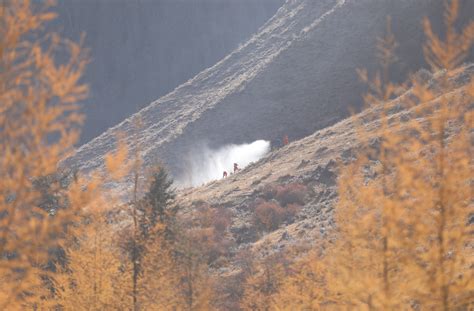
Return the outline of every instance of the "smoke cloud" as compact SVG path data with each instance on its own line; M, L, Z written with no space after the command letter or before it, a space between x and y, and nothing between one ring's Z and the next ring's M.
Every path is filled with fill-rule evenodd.
M233 144L227 145L216 150L212 150L206 146L200 148L188 156L186 170L182 177L177 180L177 184L181 187L198 186L213 180L221 179L224 171L231 172L233 172L233 164L236 162L241 170L251 163L259 160L270 151L270 141L259 140L252 143L237 145Z

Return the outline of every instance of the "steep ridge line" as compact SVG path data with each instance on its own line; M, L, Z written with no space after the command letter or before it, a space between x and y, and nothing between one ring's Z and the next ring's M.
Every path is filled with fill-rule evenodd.
M131 154L140 146L141 154L146 158L153 158L152 153L161 145L179 135L188 124L196 120L205 110L209 109L231 93L241 88L244 84L248 83L265 67L269 64L284 50L308 31L308 26L299 22L299 14L308 7L306 2L293 0L286 3L283 7L279 9L275 16L264 25L259 32L255 35L245 44L212 67L202 72L167 95L152 103L142 110L83 146L77 149L75 155L65 161L65 165L86 172L101 167L106 153L114 148L116 141L116 135L123 134ZM134 119L140 119L142 124L139 135L135 135ZM330 14L342 4L339 0L332 9L321 16L323 18ZM314 28L317 23L309 26Z
M76 154L64 163L70 167L78 169L83 173L102 167L104 154L114 151L117 133L122 133L132 156L139 148L145 167L160 161L168 168L175 179L185 176L188 168L186 159L203 144L213 151L226 145L249 143L261 139L271 141L275 144L285 135L294 140L307 136L318 130L332 125L350 115L349 107L357 109L363 105L360 96L366 89L357 79L355 68L366 68L370 71L375 67L374 48L377 36L384 35L387 14L392 16L394 33L399 42L399 59L404 61L394 75L394 81L404 81L409 70L416 71L424 67L421 45L424 37L420 21L424 15L435 21L441 21L442 1L434 0L320 0L289 0L251 39L217 64L203 72L89 143L79 148ZM474 2L468 2L466 12L474 10ZM134 127L135 120L141 120L140 128Z

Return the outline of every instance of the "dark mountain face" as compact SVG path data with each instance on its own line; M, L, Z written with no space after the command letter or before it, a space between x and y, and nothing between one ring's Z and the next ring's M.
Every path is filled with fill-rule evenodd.
M227 143L241 143L258 139L277 140L287 134L293 140L306 136L317 130L333 124L349 115L351 109L360 110L365 86L359 82L356 69L362 67L372 71L376 68L375 51L376 39L384 33L387 16L391 16L393 31L399 43L397 54L400 62L393 68L392 81L403 81L409 73L427 67L423 60L422 45L424 38L421 24L423 16L428 16L434 21L438 21L435 28L440 28L442 1L419 0L415 1L349 1L325 18L303 38L293 41L290 47L279 54L273 62L243 88L226 97L213 109L207 110L198 121L188 126L182 135L174 142L184 148L192 142L205 137L214 148ZM474 3L470 2L468 11L474 12Z
M91 63L84 79L90 84L91 90L89 99L84 102L84 111L87 117L80 143L85 143L176 87L217 62L228 54L258 30L276 11L285 0L114 0L66 0L58 2L59 17L57 21L66 36L75 39L79 38L82 32L86 33L86 45L91 51Z
M429 17L435 25L435 29L441 29L442 0L294 0L287 2L265 26L245 44L214 66L202 72L193 79L79 149L77 155L67 162L86 171L101 166L104 154L113 149L117 132L125 133L129 148L133 150L139 147L146 164L159 160L166 164L175 177L186 171L186 156L199 144L206 142L212 149L230 143L250 142L258 139L277 140L287 134L293 141L337 122L348 116L351 108L360 109L362 104L361 95L366 89L357 79L356 68L366 68L370 71L376 67L375 50L376 38L384 34L388 14L392 19L392 27L399 43L398 56L401 64L392 74L394 80L403 80L409 72L414 72L426 66L422 54L423 32L421 23L424 16ZM474 13L474 1L464 1L463 14L465 20ZM138 131L132 127L134 117L140 117L143 125Z

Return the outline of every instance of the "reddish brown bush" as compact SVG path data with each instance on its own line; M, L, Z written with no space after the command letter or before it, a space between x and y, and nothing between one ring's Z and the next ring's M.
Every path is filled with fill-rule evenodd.
M290 184L278 186L277 191L275 197L282 206L287 206L293 204L304 205L304 200L308 190L306 186L302 184L296 183L292 183Z
M257 227L268 231L277 229L283 220L284 218L285 210L281 207L280 207L278 203L270 202L263 202L256 207L255 212L255 220Z
M208 264L213 264L222 257L225 257L229 255L229 251L233 244L228 231L228 228L231 224L232 215L230 211L223 208L216 208L204 202L195 208L189 220L183 224L187 227L188 237L192 243L200 248L202 252L202 256L206 256Z
M300 210L301 206L297 204L289 204L285 207L281 207L277 201L271 201L269 202L261 199L256 201L256 206L254 216L254 222L258 230L262 230L269 231L275 230L284 222L293 222L296 215Z
M268 201L275 199L279 202L281 206L286 206L292 204L304 205L305 197L309 189L305 185L298 183L289 183L291 184L281 185L270 184L263 187L260 197L265 200Z

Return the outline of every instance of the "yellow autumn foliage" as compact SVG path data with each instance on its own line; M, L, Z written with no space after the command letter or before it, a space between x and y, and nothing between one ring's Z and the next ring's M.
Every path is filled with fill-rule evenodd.
M69 241L64 247L66 251L67 264L63 267L59 267L53 277L54 295L50 302L50 307L59 306L64 310L125 310L129 304L127 300L127 286L129 282L127 275L120 272L125 267L120 260L121 256L114 240L114 229L112 224L108 223L106 215L103 211L99 212L95 211L85 216L82 224L72 229L73 233L69 234Z
M83 118L78 102L87 97L89 87L81 81L88 59L88 52L81 44L60 37L57 33L45 31L47 23L55 19L57 15L52 11L55 1L6 0L0 3L0 252L0 310L15 310L29 308L48 308L53 289L51 283L57 276L50 267L56 258L51 254L69 239L68 230L78 225L87 213L96 212L114 204L113 196L107 193L102 186L109 175L114 176L117 171L92 173L88 176L79 176L60 169L58 164L72 152L79 136ZM76 237L80 239L92 240L98 245L103 245L108 237L104 235L99 237L88 233ZM113 163L122 162L124 152L120 150L115 157L109 156L108 164L119 171L123 168ZM81 258L74 256L73 249L67 249L73 268L78 270L81 262L86 261L88 257ZM62 299L71 299L69 288L65 282L61 290L56 291ZM54 177L63 175L67 177L67 186L61 185ZM85 256L91 250L90 245L80 241ZM43 202L45 196L54 198L46 207ZM48 191L42 193L38 186L42 183ZM81 276L84 280L88 275L85 270ZM91 225L86 228L100 229Z
M410 309L429 310L466 310L473 307L474 299L474 256L472 226L473 205L472 200L473 165L472 161L473 101L473 74L462 62L474 43L474 22L469 23L462 31L457 31L456 24L459 8L459 1L446 1L444 19L446 30L442 39L435 34L428 20L423 21L427 40L423 51L433 74L433 81L422 81L415 75L403 86L388 82L390 68L396 61L394 50L397 46L390 32L378 42L378 55L381 59L381 69L371 79L365 70L359 71L360 76L369 86L369 93L364 97L368 110L355 128L362 149L353 163L341 168L339 179L339 200L335 212L336 227L334 237L323 257L310 255L303 262L317 261L318 263L294 266L300 270L285 282L277 297L279 302L274 305L275 309L291 306L292 310L406 310ZM463 71L469 73L470 83L460 84L452 78ZM319 276L308 283L308 276ZM405 93L398 100L391 100L401 94Z
M48 252L51 247L55 246L65 223L70 223L74 219L76 207L88 200L73 184L73 190L68 194L70 203L68 209L57 211L55 217L38 205L40 194L33 188L35 179L57 172L57 162L70 152L79 135L78 128L83 119L76 102L86 98L89 88L80 81L87 62L87 54L82 45L62 38L57 34L44 32L45 24L54 19L56 15L50 11L51 1L38 2L7 0L0 3L0 255L0 310L15 310L33 302L37 297L35 293L41 285L41 279L37 276L46 273L41 267L48 259ZM67 56L64 62L56 61L59 52Z
M470 82L461 85L453 78L468 69L462 62L471 50L474 39L474 21L459 32L456 22L460 8L458 0L446 1L445 23L446 29L442 38L435 34L428 19L423 24L427 38L424 54L433 74L432 81L423 81L416 75L400 86L389 81L389 69L396 64L396 41L390 30L378 43L377 55L381 62L381 70L372 76L362 69L358 73L371 90L364 97L368 110L355 128L360 140L361 151L354 162L341 168L339 179L339 197L334 216L336 223L332 240L324 245L324 251L314 251L297 261L289 268L279 260L255 263L243 286L242 310L468 310L474 306L473 176L472 149L474 86L474 78L470 72ZM53 185L51 190L60 197L58 207L45 209L41 203L42 194L35 186L35 181L58 173L58 163L73 151L83 119L77 103L87 96L88 88L81 80L87 61L87 51L80 44L61 38L57 33L44 33L45 25L56 17L51 8L55 1L5 0L0 6L0 309L75 310L208 310L215 308L214 281L196 238L189 237L199 231L207 238L209 229L182 231L183 237L172 242L166 239L165 224L157 222L143 236L141 219L144 215L140 169L142 165L138 147L132 165L127 165L127 147L119 142L116 153L105 156L106 171L72 178L66 190ZM115 220L110 215L119 204L103 185L110 178L121 179L129 177L128 167L133 167L133 189L131 202L125 217ZM45 268L51 259L50 250L59 246L65 251L65 262L56 262L56 271ZM132 239L132 256L121 248L118 231Z

